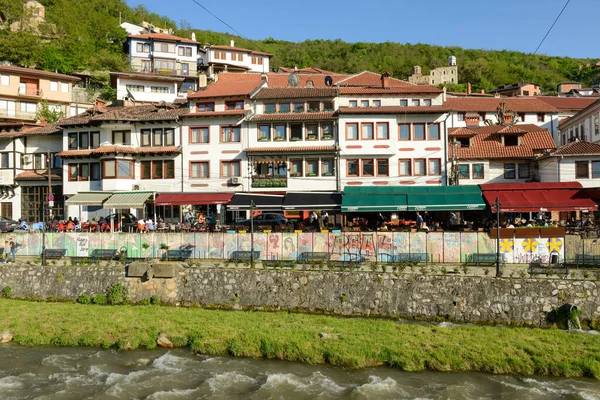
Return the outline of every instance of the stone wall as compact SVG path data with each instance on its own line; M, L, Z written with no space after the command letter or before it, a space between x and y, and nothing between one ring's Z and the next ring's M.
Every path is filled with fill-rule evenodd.
M147 263L129 267L131 276L126 276L125 267L80 267L0 266L0 289L10 285L14 297L50 299L54 298L75 299L82 294L94 295L105 292L113 283L122 283L127 286L130 299L135 303L156 294L164 303L183 305L199 305L224 308L304 311L342 315L377 316L428 319L442 318L460 322L543 325L548 311L565 303L574 304L581 310L585 319L600 319L599 282L577 280L502 278L463 276L400 274L365 272L348 272L207 268L184 268L179 265L160 263L149 274ZM169 278L156 276L174 276Z

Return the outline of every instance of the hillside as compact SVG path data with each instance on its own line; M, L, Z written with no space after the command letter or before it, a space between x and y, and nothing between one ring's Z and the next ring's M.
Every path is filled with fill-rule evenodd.
M44 41L40 41L39 37L27 32L12 32L8 29L0 30L0 60L7 60L20 65L67 73L77 70L102 70L121 71L127 69L127 60L122 51L126 32L119 27L119 20L135 23L149 21L158 26L173 28L177 36L189 37L194 31L199 42L224 45L234 38L236 46L265 51L273 54L272 67L313 66L328 70L345 73L355 73L363 70L388 71L395 77L406 79L412 71L412 65L422 65L424 75L431 68L446 65L447 56L454 55L458 58L460 82L472 82L474 90L489 90L501 85L523 81L532 81L540 84L545 92L553 92L558 83L569 80L581 81L587 86L600 83L599 68L594 68L596 59L579 59L527 54L508 50L498 51L477 50L421 44L379 43L347 43L341 40L311 40L298 43L282 41L271 38L250 42L234 35L193 29L187 21L177 24L172 20L155 14L140 6L131 9L123 0L40 0L46 7L46 21L56 25L56 31ZM23 10L17 0L0 0L0 11L4 29L12 22L23 17ZM463 85L457 85L450 90L461 90Z

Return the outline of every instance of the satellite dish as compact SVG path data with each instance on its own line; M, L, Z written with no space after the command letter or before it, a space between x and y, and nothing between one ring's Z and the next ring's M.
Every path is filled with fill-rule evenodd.
M126 88L127 95L125 99L126 100L128 100L135 104L135 100L136 101L134 97L128 88Z
M299 79L297 75L295 73L291 73L288 78L288 86L293 87L297 87L299 83Z
M333 80L331 76L330 77L329 75L324 78L325 85L329 87L330 86L333 84Z

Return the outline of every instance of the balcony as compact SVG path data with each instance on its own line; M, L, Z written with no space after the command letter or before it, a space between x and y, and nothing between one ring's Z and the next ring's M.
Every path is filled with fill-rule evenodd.
M0 118L9 119L29 121L36 121L36 113L34 112L25 112L17 110L12 110L0 109Z
M136 66L133 66L131 71L152 74L166 75L173 76L194 76L195 71L178 69L177 68L173 69L165 68L152 68Z
M27 88L20 87L18 90L18 95L22 97L35 98L40 98L44 95L43 94L42 90L36 87L25 87Z
M252 176L252 188L283 188L287 187L287 177L275 176L268 177L256 176Z

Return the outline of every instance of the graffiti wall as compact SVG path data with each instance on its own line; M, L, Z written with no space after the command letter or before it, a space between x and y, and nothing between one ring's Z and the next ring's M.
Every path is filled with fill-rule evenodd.
M431 261L435 263L463 263L471 253L496 253L496 240L481 232L361 232L323 233L211 233L46 233L46 247L66 249L69 257L84 257L90 255L94 249L116 249L125 252L132 258L161 258L167 246L170 250L184 249L191 252L193 258L206 259L228 259L233 251L253 249L260 252L260 260L296 260L303 252L328 252L333 260L389 261L398 253L428 253ZM506 263L528 263L537 259L547 263L554 256L561 260L573 260L576 254L600 254L600 247L594 239L582 239L576 236L550 238L500 239L500 251ZM42 247L42 233L15 233L11 234L0 234L4 239L15 238L17 245L17 255L40 256Z

